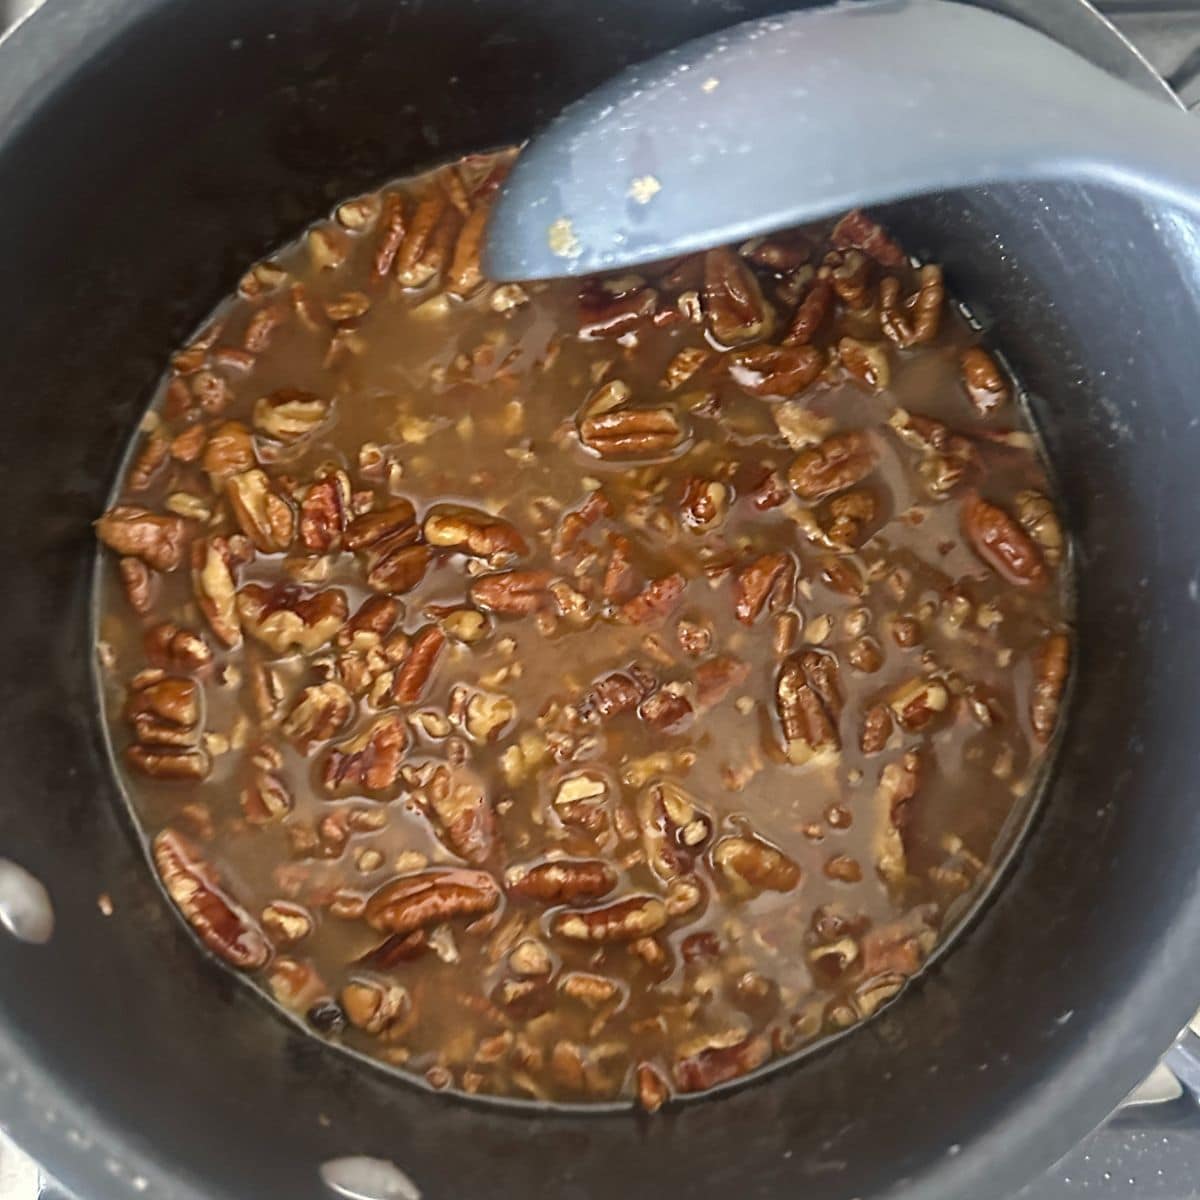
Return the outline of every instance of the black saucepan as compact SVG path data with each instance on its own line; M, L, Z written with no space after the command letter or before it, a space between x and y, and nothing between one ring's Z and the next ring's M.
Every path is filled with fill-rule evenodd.
M349 193L454 154L519 140L564 103L631 61L794 0L51 0L0 46L0 855L24 864L47 885L57 911L57 933L41 948L0 936L0 1121L87 1200L148 1196L212 1200L323 1196L317 1167L330 1157L362 1152L397 1162L428 1200L467 1197L772 1197L982 1200L1007 1194L1063 1152L1133 1086L1191 1014L1200 976L1200 805L1192 791L1200 749L1200 400L1200 267L1196 228L1183 218L1098 189L1007 187L898 206L886 216L912 250L944 262L954 292L973 307L1035 395L1079 549L1079 657L1070 722L1050 797L1008 880L967 936L878 1019L824 1051L723 1096L686 1104L655 1117L518 1113L429 1094L301 1035L203 957L161 898L126 824L102 749L91 675L88 614L94 520L165 357L252 261ZM1142 88L1160 87L1139 58L1080 0L996 0Z

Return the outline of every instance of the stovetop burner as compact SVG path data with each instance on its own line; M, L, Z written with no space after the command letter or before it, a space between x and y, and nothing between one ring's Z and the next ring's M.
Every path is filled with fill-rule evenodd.
M1102 1126L1077 1145L1058 1165L1015 1195L1012 1200L1066 1200L1081 1196L1096 1200L1200 1200L1200 1018L1193 1023L1191 1059L1186 1053L1167 1057ZM1096 6L1113 21L1163 77L1192 112L1200 118L1200 0L1099 0ZM57 1186L44 1178L35 1163L4 1138L0 1130L0 1200L73 1200ZM0 31L35 7L41 0L0 0ZM1189 1080L1192 1091L1181 1085L1177 1072Z

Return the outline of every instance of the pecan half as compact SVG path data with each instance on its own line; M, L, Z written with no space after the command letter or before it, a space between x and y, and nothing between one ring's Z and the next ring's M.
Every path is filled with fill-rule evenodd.
M832 435L816 445L802 450L788 470L788 480L794 491L805 500L815 501L855 485L873 471L876 463L876 455L869 435L863 431L850 431Z
M579 317L579 337L584 339L615 338L632 331L653 314L657 306L658 292L646 286L638 275L598 281L589 281L580 292L578 305Z
M170 458L170 441L160 433L152 432L144 440L129 470L126 487L133 492L147 491Z
M282 584L269 587L259 584L248 584L236 594L237 611L244 629L280 656L295 650L308 654L329 642L344 624L348 615L348 605L345 593L341 589L331 588L312 593L303 588Z
M895 973L906 977L915 974L936 943L937 933L926 921L926 913L920 909L915 909L899 919L869 930L862 939L862 973L867 979L883 973Z
M164 675L161 671L152 670L142 673L132 681L125 707L126 718L135 723L139 717L148 717L172 727L191 730L200 720L200 690L194 680L184 677ZM167 744L175 744L168 740Z
M1034 655L1034 680L1030 703L1030 719L1036 737L1043 742L1049 741L1057 723L1069 667L1070 643L1067 634L1055 633L1046 638Z
M252 556L253 551L246 539L242 537L229 538L215 536L195 542L192 547L193 587L198 605L218 639L229 648L239 645L241 640L241 627L236 598L236 574L238 567Z
M900 301L900 280L890 276L883 279L880 285L880 326L885 335L898 347L905 348L932 341L937 335L945 299L945 291L941 267L930 264L921 267L918 273L918 290L904 301Z
M253 469L257 463L251 431L240 421L227 421L213 430L204 447L201 463L202 469L216 481L224 480L235 474Z
M666 926L668 915L663 902L653 897L636 896L599 908L580 910L567 910L558 914L553 921L552 928L555 934L575 941L598 942L630 941L653 933Z
M752 1072L764 1063L770 1055L770 1042L762 1035L745 1035L739 1030L731 1032L728 1038L706 1038L704 1044L697 1048L685 1047L687 1052L673 1064L675 1081L681 1092L702 1091Z
M711 335L722 346L732 346L767 337L773 325L773 313L764 300L756 278L740 257L727 247L707 251L704 260L703 312Z
M470 598L476 606L499 614L520 616L529 615L549 607L552 598L549 588L554 576L547 570L529 570L525 571L511 571L482 576L474 580L470 587Z
M907 260L903 250L886 232L881 225L859 209L855 209L840 219L831 234L832 244L839 249L855 248L862 251L885 267L896 268L905 265Z
M789 892L801 882L801 870L795 862L776 847L757 837L734 836L721 839L712 849L713 863L723 878L737 894L746 895L765 890Z
M395 276L404 287L420 287L440 273L452 251L460 223L457 212L449 205L444 188L434 184L418 202L406 229L396 255Z
M303 689L294 707L281 726L281 731L305 753L316 743L326 741L340 731L351 718L354 706L349 693L339 683L329 681Z
M848 249L843 252L833 251L826 256L820 271L820 277L828 280L836 295L851 312L868 312L874 304L873 287L874 266L871 260L858 250Z
M158 595L159 576L154 572L140 559L129 557L123 557L118 560L117 568L122 587L130 605L137 614L144 615L150 611Z
M1025 531L1003 508L984 500L975 492L964 497L961 512L962 531L978 557L1009 583L1022 587L1041 587L1046 583L1047 571L1040 551Z
M563 517L557 529L551 550L553 557L561 558L572 553L587 530L603 517L612 515L612 505L602 490L593 490L578 509L567 512Z
M816 278L794 313L783 341L783 346L807 346L829 315L834 305L834 290L828 279Z
M1065 550L1065 538L1060 520L1052 502L1044 494L1031 490L1023 490L1016 495L1017 516L1021 525L1039 547L1047 566L1054 567L1061 563Z
M973 346L963 351L960 357L960 363L962 384L972 405L981 416L988 416L1011 401L1012 390L1000 367L991 354L981 347Z
M373 260L374 274L381 279L390 274L394 266L396 256L406 231L405 199L401 192L386 192L382 201L377 240Z
M717 480L690 477L684 481L684 489L680 504L681 513L686 524L692 528L706 531L713 528L724 518L729 506L730 490L727 485Z
M620 672L615 672L595 681L579 703L580 714L585 720L597 715L602 720L635 709L644 695L642 690L630 675Z
M311 435L328 419L332 407L330 402L313 393L294 388L281 388L256 401L253 413L253 426L261 435L284 445L292 445Z
M438 625L429 625L422 628L414 637L405 657L396 670L392 686L392 698L396 703L411 704L418 702L424 694L438 659L446 643L446 636Z
M481 253L485 228L490 212L490 204L484 202L477 205L466 218L458 234L447 275L447 291L460 298L466 298L478 290L485 281L481 266Z
M509 869L505 881L506 890L515 895L549 905L562 903L573 904L602 897L612 891L617 882L616 872L606 863L598 860L555 860L530 867L520 866Z
M886 342L866 342L850 337L842 337L837 344L839 361L846 372L860 384L875 391L879 391L889 386L891 371Z
M464 768L438 764L423 784L412 791L413 800L437 826L443 841L458 856L475 865L483 864L493 856L496 848L497 832L495 814L486 788L474 773Z
M736 618L743 624L750 625L757 620L774 589L778 588L779 593L786 601L794 580L795 564L791 555L785 551L763 555L739 571L734 578L734 609Z
M494 880L487 872L462 868L429 871L396 879L376 891L367 902L364 917L370 928L393 935L406 935L453 918L486 914L496 908L501 894Z
M583 416L579 423L579 439L590 451L607 460L636 459L666 455L680 447L687 436L685 428L676 414L669 407L652 408L620 408Z
M910 751L897 760L889 763L881 770L875 795L876 823L872 841L872 847L879 875L888 883L897 884L903 881L907 875L907 854L902 832L908 822L907 809L917 792L920 782L921 760L917 753Z
M270 478L260 469L254 469L230 476L226 482L226 494L235 519L242 530L259 551L266 553L277 553L285 551L292 541L295 523L294 513L289 502L273 488Z
M257 969L266 963L270 955L270 945L261 929L249 914L222 891L221 879L215 868L205 861L194 844L178 832L167 828L156 836L153 843L153 856L156 868L168 895L206 947L232 966L246 970Z
M937 715L945 711L949 703L949 693L944 683L939 678L919 678L908 681L894 692L889 701L889 705L899 724L906 730L917 731L929 725Z
M697 702L702 709L708 709L720 703L732 689L741 685L749 677L750 667L748 663L729 655L717 655L699 664L695 671Z
M811 751L838 747L840 743L836 723L841 704L838 700L833 660L813 650L789 657L783 665L776 685L777 709L789 756L794 759L803 758L805 748Z
M369 587L382 592L404 593L413 589L423 578L432 560L432 553L428 546L416 544L420 533L412 504L406 500L398 500L381 510L365 514L354 519L344 533L345 546L364 557Z
M117 505L105 512L95 523L97 535L103 543L120 555L139 559L152 569L167 572L174 570L181 563L188 527L180 516L160 514L134 505Z
M191 671L197 671L211 664L213 656L212 650L200 635L170 622L162 622L149 629L144 636L143 643L148 658L154 665Z
M681 574L676 573L652 581L637 595L622 605L620 610L622 619L631 624L640 625L664 620L676 608L686 587L686 581Z
M632 560L633 546L629 539L622 534L610 534L609 541L611 551L602 582L602 593L604 598L621 604L629 600L637 593L638 574Z
M874 493L864 489L855 489L833 497L825 506L825 518L823 525L827 542L835 548L844 549L855 549L865 540L867 528L877 518L878 506Z
M329 792L348 790L384 791L394 786L399 776L400 768L408 743L408 732L399 713L388 713L374 720L364 731L332 747L322 769L322 783Z
M242 791L240 801L244 817L250 825L262 826L281 820L291 812L294 806L294 799L290 790L278 772L283 760L276 749L263 747L254 755L250 779Z
M868 754L878 753L885 747L892 732L892 720L887 705L873 705L865 714L860 739L860 747L863 753Z
M169 781L198 781L206 778L211 769L211 761L207 753L195 747L185 748L172 746L133 744L126 749L126 761L138 772L151 778Z
M337 550L350 519L351 485L345 472L338 470L324 475L307 488L300 505L299 536L304 549L317 554L325 554Z
M676 689L677 685L670 684L646 698L639 707L639 715L648 727L658 732L679 732L689 723L694 715L694 709L689 700Z
M528 546L523 537L511 523L480 510L452 504L441 504L433 507L426 516L423 527L424 540L431 546L459 551L465 554L488 560L491 565L500 566L528 554Z
M736 351L728 357L728 374L742 390L755 397L785 399L802 391L819 377L825 367L825 353L812 345L776 346L759 344Z

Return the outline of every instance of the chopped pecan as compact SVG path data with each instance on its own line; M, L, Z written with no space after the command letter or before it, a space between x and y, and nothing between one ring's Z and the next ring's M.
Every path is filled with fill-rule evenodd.
M250 779L242 791L240 799L242 811L248 823L259 827L280 820L291 812L294 806L294 799L288 786L277 772L282 761L277 752L261 750L254 758Z
M892 731L892 720L887 705L877 704L868 709L864 716L862 731L860 737L860 748L864 754L876 754L885 747Z
M844 215L836 225L831 236L832 244L839 249L855 248L862 251L885 267L894 268L904 266L907 260L903 250L886 232L881 225L858 208Z
M938 333L945 299L945 291L941 267L931 264L920 267L917 278L918 290L901 304L900 299L900 280L890 276L883 279L880 285L880 326L885 335L901 349L932 341Z
M669 882L692 871L695 856L701 852L711 837L713 830L712 818L698 806L693 797L675 782L659 780L648 785L637 794L637 814L647 863L659 878Z
M889 763L881 770L875 796L877 814L873 845L876 866L881 877L889 883L900 883L907 874L907 854L902 834L908 822L907 809L916 794L920 781L921 759L915 752L909 751L897 760Z
M228 420L213 430L206 443L201 460L202 469L216 480L224 480L235 474L250 470L257 465L252 433L242 422Z
M701 1046L680 1048L687 1052L674 1063L674 1078L680 1091L688 1092L702 1091L752 1072L764 1063L770 1055L770 1041L763 1035L745 1035L740 1029L722 1038L705 1038Z
M324 554L337 550L350 519L351 487L349 479L344 471L338 470L326 473L306 489L300 505L299 531L301 543L307 551Z
M621 606L621 618L630 624L639 625L652 623L666 619L678 604L686 587L686 581L681 574L677 573L650 581L638 595Z
M780 346L759 344L735 351L728 357L728 374L742 390L753 396L784 399L795 395L807 387L819 377L825 366L825 353L812 345Z
M236 597L236 574L238 567L252 556L253 550L245 538L215 536L195 542L192 549L193 585L198 605L220 641L231 648L241 642L241 626Z
M143 643L147 656L154 665L191 671L201 670L212 662L212 650L200 635L170 622L162 622L149 629L144 636Z
M757 620L773 590L777 589L780 596L786 600L791 590L795 573L795 562L787 551L763 555L739 571L734 578L734 611L739 622L750 626Z
M584 339L615 338L632 331L653 314L657 306L658 292L646 286L638 275L605 280L587 282L579 296L579 336Z
M917 731L929 725L938 714L945 711L949 703L949 693L944 683L939 678L916 678L902 685L890 698L889 705L899 724L906 730Z
M551 601L550 584L555 576L544 569L523 571L511 571L482 576L471 582L470 593L472 602L479 607L499 614L521 616L538 612L548 607Z
M147 491L170 457L170 441L160 433L152 432L146 436L139 451L129 469L127 480L128 491L139 492Z
M256 401L253 413L254 428L265 437L284 445L292 445L309 436L327 420L332 406L330 402L313 393L294 388L281 388Z
M585 500L578 509L567 512L563 517L556 532L551 552L556 559L572 554L585 531L603 517L611 515L613 507L602 490L597 489L589 493Z
M629 539L620 534L611 534L609 540L611 551L602 583L602 593L605 599L621 603L631 600L637 592L638 575L632 561L633 546Z
M767 337L773 325L773 313L764 300L757 280L741 258L727 247L707 251L704 260L703 310L711 336L722 346L732 346Z
M229 477L226 482L226 493L235 519L242 530L259 551L266 553L278 553L286 550L292 541L295 521L291 504L273 488L269 477L261 470L256 468Z
M704 530L710 530L724 518L729 504L730 490L724 483L710 479L690 477L685 480L680 506L685 523L693 528Z
M826 539L835 548L854 549L865 540L866 528L876 519L878 506L874 494L864 489L855 489L833 497L826 504L827 519L824 524Z
M1002 508L983 499L973 491L964 498L961 511L961 522L964 535L979 558L1011 584L1022 587L1041 587L1046 583L1047 571L1041 552L1021 526Z
M424 576L433 555L427 546L416 544L420 533L412 503L402 499L393 502L386 508L356 517L345 530L344 541L347 548L363 556L368 572L368 583L374 590L398 593L407 592L416 586Z
M350 719L353 712L353 702L348 692L339 683L328 681L304 689L292 710L281 726L281 731L306 754L314 743L326 741L340 731Z
M408 741L408 734L403 720L398 713L388 713L374 720L365 730L332 748L325 762L322 773L323 786L330 792L347 789L373 791L385 791L396 783Z
M175 830L165 829L156 836L153 843L153 857L157 871L169 896L206 947L232 966L248 970L263 967L270 955L270 945L259 927L245 910L223 892L220 877L189 840Z
M816 278L794 313L783 341L784 346L807 346L832 311L834 300L834 290L828 279Z
M879 391L887 387L890 381L891 373L886 343L875 342L871 343L844 336L837 344L840 364L853 379L872 390Z
M120 555L139 559L154 570L172 571L181 563L187 532L186 522L178 516L159 514L134 505L117 505L105 512L95 523L97 534L102 542Z
M666 926L668 915L663 902L653 897L635 896L603 907L580 910L565 910L555 917L552 927L555 934L576 941L604 943L618 941L631 941L653 933Z
M871 978L882 973L896 973L906 977L915 974L936 943L937 932L928 924L926 910L919 908L913 910L896 920L869 930L862 938L862 975Z
M341 1006L351 1024L369 1034L380 1034L404 1020L412 1012L412 1003L407 989L398 985L385 985L377 981L354 979L342 988L340 995Z
M814 651L807 651L786 659L777 682L777 708L789 755L793 759L804 756L804 748L813 751L840 746L836 722L840 710L833 659Z
M729 655L718 655L699 664L694 672L698 705L703 709L711 708L720 703L732 689L742 684L749 677L750 667L748 663Z
M608 864L598 860L556 860L531 867L519 866L510 869L505 880L506 890L515 895L549 905L562 903L573 904L606 896L617 884L616 874Z
M341 589L331 588L312 593L303 588L281 584L269 587L259 584L248 584L236 594L237 611L244 629L280 656L294 650L310 653L329 642L347 620L348 610L346 595Z
M424 627L414 636L407 654L395 672L392 688L392 697L395 702L403 704L413 704L420 700L428 684L439 657L446 643L446 636L438 625L429 625Z
M635 709L642 699L643 692L628 674L616 672L599 679L594 682L579 704L580 715L587 719L594 714L602 720Z
M671 391L676 390L690 379L713 358L713 351L703 347L685 347L677 352L667 365L661 386Z
M964 350L960 357L962 384L972 404L981 416L988 416L1011 401L1012 390L1001 369L991 354L981 347L973 346Z
M788 472L789 483L798 495L807 500L814 501L853 486L866 477L875 467L876 457L869 434L863 431L848 431L830 436L817 445L802 450L793 462Z
M669 408L619 408L583 416L579 423L580 440L588 449L607 461L634 458L659 457L670 453L682 445L688 434L678 416Z
M1042 742L1047 742L1053 733L1057 722L1069 666L1070 644L1068 636L1063 633L1055 633L1047 637L1034 655L1034 679L1030 702L1030 718L1035 736Z
M659 732L678 732L688 724L694 715L693 707L686 697L674 689L674 685L669 685L644 699L639 708L639 715L648 727Z
M491 565L500 566L528 553L528 546L523 537L511 523L480 510L457 505L443 504L434 506L426 516L423 527L423 536L428 544L442 548L457 550L465 554L487 559Z
M122 586L130 605L136 613L144 615L150 611L157 597L159 576L154 572L140 559L129 557L123 557L118 560L117 569Z
M758 837L733 836L721 839L712 849L713 864L736 893L746 895L765 890L788 892L797 887L801 880L800 867L780 850Z
M444 870L433 870L395 879L378 890L368 899L364 916L367 923L373 929L393 935L407 935L453 918L482 915L495 909L500 899L500 890L487 872L463 868L451 868Z

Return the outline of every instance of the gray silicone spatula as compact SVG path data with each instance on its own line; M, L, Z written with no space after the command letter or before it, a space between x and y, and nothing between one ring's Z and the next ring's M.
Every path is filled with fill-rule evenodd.
M1007 17L950 0L885 0L846 3L750 22L690 43L621 74L566 109L521 154L491 217L484 269L494 279L535 279L619 268L741 239L857 206L974 184L1018 180L1076 179L1100 182L1200 211L1200 132L1187 115L1132 89L1045 36Z

